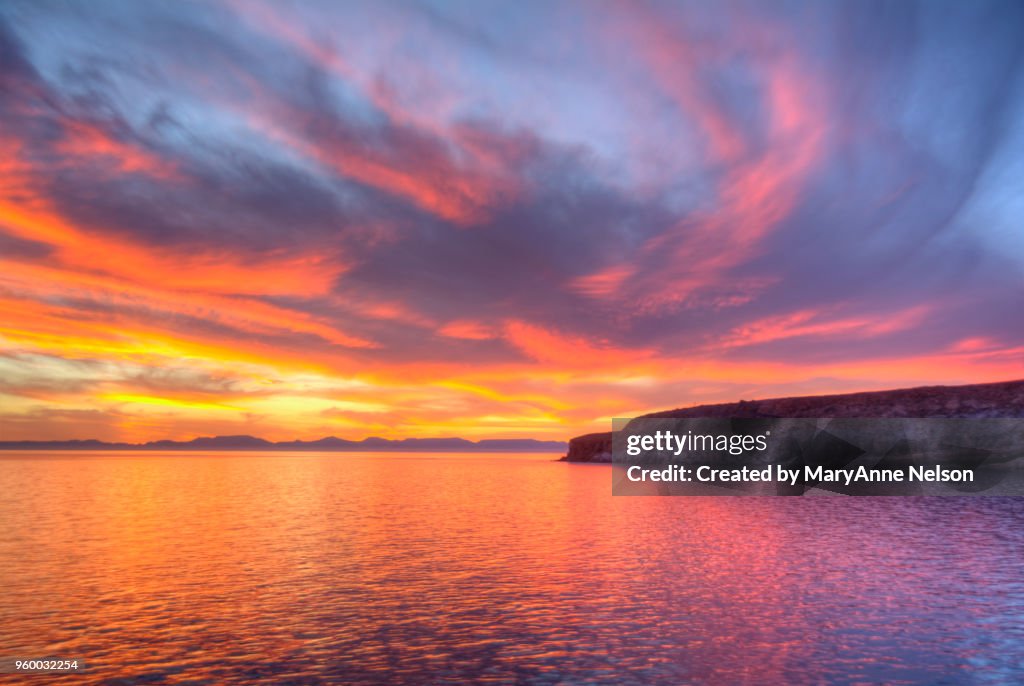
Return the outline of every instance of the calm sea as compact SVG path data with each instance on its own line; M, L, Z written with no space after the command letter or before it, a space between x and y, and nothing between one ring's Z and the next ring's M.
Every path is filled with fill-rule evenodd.
M84 660L88 672L60 683L416 683L511 682L706 683L1024 683L1024 498L613 498L607 466L559 464L546 455L334 454L38 454L0 454L0 657L63 657ZM7 676L3 683L45 683L50 677Z

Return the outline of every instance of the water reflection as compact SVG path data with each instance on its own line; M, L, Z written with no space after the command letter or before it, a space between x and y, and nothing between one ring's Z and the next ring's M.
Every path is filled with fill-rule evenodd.
M536 456L145 454L134 455L4 456L0 461L0 581L0 644L9 655L84 657L91 669L75 683L108 683L117 678L196 683L409 681L480 680L761 683L1008 682L1024 680L1024 499L888 498L613 498L606 466L557 464Z

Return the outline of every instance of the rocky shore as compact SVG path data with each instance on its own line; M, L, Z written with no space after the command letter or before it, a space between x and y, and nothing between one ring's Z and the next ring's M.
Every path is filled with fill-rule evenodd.
M883 418L892 417L951 418L956 417L989 418L1024 418L1024 380L957 386L934 386L905 389L832 395L778 398L696 406L643 415L654 418L696 418L709 417L752 418L765 417L810 418ZM563 461L582 462L610 462L612 458L612 433L605 432L588 434L571 439Z

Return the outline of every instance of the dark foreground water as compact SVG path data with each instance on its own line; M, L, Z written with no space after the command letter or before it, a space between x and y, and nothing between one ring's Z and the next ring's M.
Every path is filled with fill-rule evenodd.
M221 454L7 455L0 453L0 657L75 656L89 666L79 677L0 676L4 683L360 683L531 682L688 683L1024 683L1024 499L896 498L613 498L607 466L552 463L549 456L491 455Z

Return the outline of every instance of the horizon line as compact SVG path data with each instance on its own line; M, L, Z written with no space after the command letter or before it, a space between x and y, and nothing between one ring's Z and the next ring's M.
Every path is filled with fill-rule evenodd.
M32 439L0 441L0 450L60 449L88 449L93 448L126 450L197 449L212 450L283 449L326 448L338 450L391 450L414 449L467 450L485 448L493 450L506 450L553 449L566 447L569 441L528 438L488 438L473 440L458 436L412 437L394 439L372 436L358 440L341 438L333 435L309 440L298 439L275 441L247 434L199 436L186 440L160 439L137 443L122 441L107 441L95 438L83 439Z

